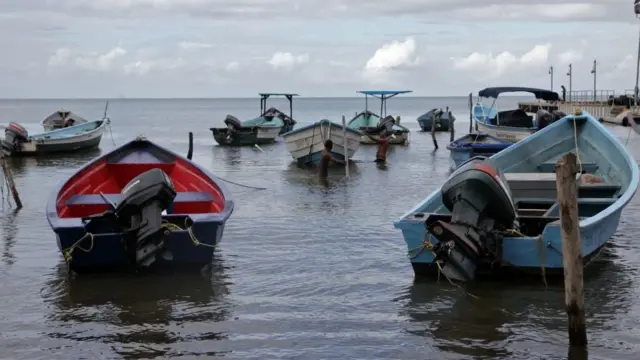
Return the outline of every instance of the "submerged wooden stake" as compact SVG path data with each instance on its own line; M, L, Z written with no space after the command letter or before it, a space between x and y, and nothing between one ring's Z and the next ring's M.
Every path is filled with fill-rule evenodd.
M472 117L473 109L473 102L472 93L469 93L469 98L468 102L469 110L469 133L472 133L473 131L473 115Z
M342 117L343 134L344 148L345 168L345 175L348 179L349 175L349 167L348 146L348 142L346 132L346 119L344 115Z
M188 148L187 159L190 160L192 159L193 151L193 134L194 133L190 132L188 134L189 147Z
M576 174L578 173L577 156L573 153L568 153L556 163L556 177L557 195L560 212L565 294L566 311L568 316L568 329L570 346L586 347L587 341L584 302L583 277L583 259L579 227L577 197Z
M8 186L12 194L17 209L21 209L23 206L13 179L12 174L7 164L4 156L0 156L0 161L3 173L6 180Z
M434 146L434 148L437 150L439 148L435 134L435 133L437 117L434 113L434 115L432 119L431 130L431 134Z
M450 142L453 142L455 137L455 131L454 124L455 120L451 114L449 113L449 109L447 106L446 111L449 118L449 122L450 138Z

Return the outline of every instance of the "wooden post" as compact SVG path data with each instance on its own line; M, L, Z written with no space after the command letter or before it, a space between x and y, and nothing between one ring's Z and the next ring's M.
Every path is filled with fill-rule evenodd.
M348 147L348 141L346 133L347 133L346 126L346 119L344 115L342 117L343 134L344 148L345 168L345 175L348 179L349 175L349 166Z
M16 205L16 209L21 209L23 206L13 179L12 174L7 164L4 156L0 156L0 161L3 173L10 191L11 191L14 201Z
M568 327L570 346L585 347L587 342L584 304L583 281L583 260L581 242L579 230L576 177L578 171L576 154L568 153L556 163L556 178L557 196L560 213L565 293L566 310L569 322Z
M441 116L439 115L436 116L434 113L432 120L431 129L431 134L434 146L434 148L437 150L439 148L435 134L435 130L436 126L437 116Z
M449 112L449 108L447 107L446 109L448 117L449 117L449 121L450 139L450 143L454 141L455 135L455 131L454 124L455 120L451 113Z
M188 148L187 159L190 160L192 159L193 151L193 133L189 131L188 136L189 143Z
M468 102L469 108L469 133L472 133L473 131L473 104L472 93L469 93L469 98Z

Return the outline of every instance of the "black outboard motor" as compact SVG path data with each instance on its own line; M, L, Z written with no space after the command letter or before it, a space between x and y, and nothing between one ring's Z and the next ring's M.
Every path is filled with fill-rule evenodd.
M242 127L242 122L235 117L231 115L227 115L224 121L224 122L230 130L234 130L238 129Z
M168 208L176 196L176 192L172 182L165 172L156 168L145 172L132 179L122 190L122 200L117 206L114 212L123 228L127 230L128 234L125 238L125 247L131 263L139 267L147 267L155 261L156 257L163 249L164 244L163 240L164 234L162 227L162 212Z
M501 236L495 232L496 228L512 228L516 219L516 211L511 195L511 191L503 174L488 157L477 156L462 164L450 177L441 189L443 203L452 213L451 222L438 220L427 225L428 231L440 241L434 248L436 255L436 261L441 261L442 272L451 279L462 281L474 280L476 268L479 263L488 261L492 263L500 260L490 250L501 249Z
M540 108L536 113L536 119L537 129L540 130L552 123L553 123L554 119L554 117L551 113L544 109Z
M554 122L559 120L567 116L567 114L559 110L553 110L552 113L554 119L553 120Z
M17 152L21 150L21 144L28 141L28 131L23 127L15 122L11 122L5 129L5 137L1 142L1 146L4 153L9 157L13 152Z
M376 127L371 127L366 129L366 133L370 135L374 135L389 136L393 133L393 127L395 124L395 120L392 116L388 116L383 119L381 119Z

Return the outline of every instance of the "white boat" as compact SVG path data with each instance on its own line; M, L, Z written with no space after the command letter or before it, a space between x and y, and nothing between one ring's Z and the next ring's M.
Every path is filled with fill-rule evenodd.
M559 95L555 92L549 90L521 87L494 87L481 90L478 94L478 100L473 109L473 120L476 125L476 130L512 142L516 142L520 141L549 124L546 119L538 121L539 114L550 114L544 110L539 110L537 114L527 112L520 108L513 110L498 111L495 107L495 103L499 95L503 93L518 92L527 92L533 94L537 99L541 99L547 101L559 101ZM481 103L481 98L493 98L493 102L490 107ZM564 113L553 111L554 115L554 121L564 117Z
M41 124L45 132L63 128L65 127L83 124L89 121L72 112L64 109L61 109L56 111L41 121Z
M347 127L345 132L343 126L332 122L328 120L324 119L310 125L290 131L282 135L287 148L294 160L298 161L298 165L314 165L320 162L322 152L324 148L324 142L330 139L333 143L332 155L336 158L342 160L346 158L351 158L356 152L360 145L361 132ZM347 141L347 148L345 152L344 135L346 133Z

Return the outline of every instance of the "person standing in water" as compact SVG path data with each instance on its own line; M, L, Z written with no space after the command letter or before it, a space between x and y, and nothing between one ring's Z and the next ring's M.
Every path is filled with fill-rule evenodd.
M379 144L378 149L376 153L376 158L373 162L380 163L385 163L386 161L386 156L388 151L389 143L388 137L386 136L386 132L383 131L380 135L379 137L378 144Z
M319 166L319 172L320 176L324 178L328 176L328 168L331 162L343 165L347 164L344 160L336 159L332 154L333 143L330 139L325 141L324 148L322 152L321 159Z

